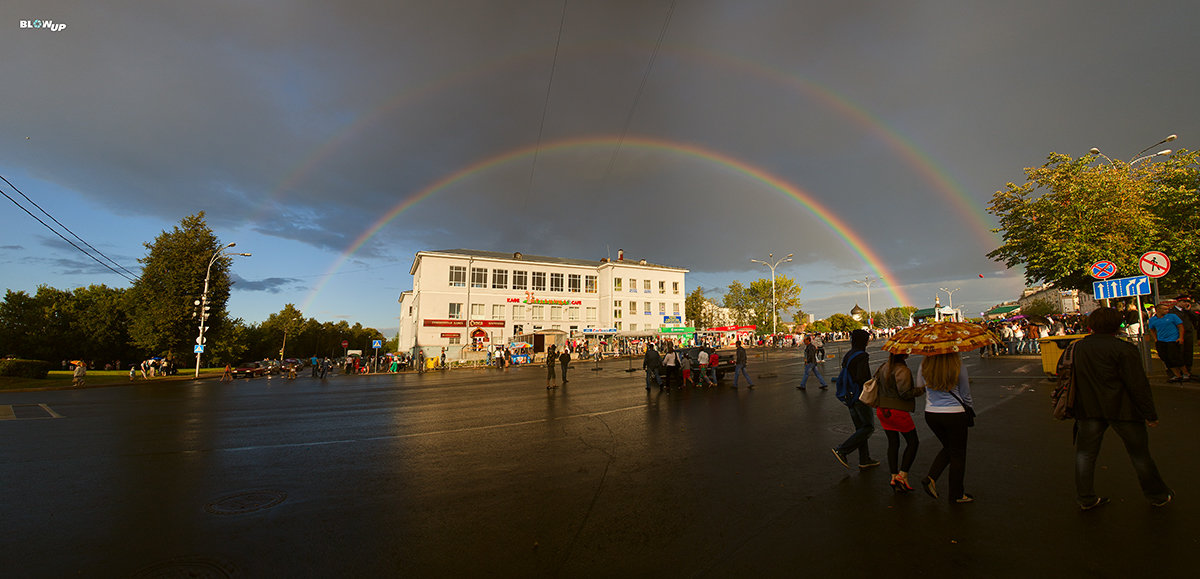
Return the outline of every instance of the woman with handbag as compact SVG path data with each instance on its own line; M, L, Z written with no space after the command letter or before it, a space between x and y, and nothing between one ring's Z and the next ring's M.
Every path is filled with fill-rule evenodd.
M958 352L926 356L920 365L916 381L916 387L928 390L924 412L926 424L943 445L930 467L928 476L921 482L925 492L937 499L936 480L949 465L950 470L949 491L949 501L956 503L969 503L974 501L973 496L964 492L964 485L968 428L973 425L974 415L966 370Z
M916 456L919 445L919 440L911 413L915 411L915 398L923 394L923 390L915 385L911 371L906 364L907 354L899 354L891 353L888 361L879 367L875 374L878 392L876 407L876 414L888 440L887 458L891 476L890 485L894 492L906 493L914 490L909 483L908 474ZM900 440L901 436L905 439L905 448L902 459L898 464Z

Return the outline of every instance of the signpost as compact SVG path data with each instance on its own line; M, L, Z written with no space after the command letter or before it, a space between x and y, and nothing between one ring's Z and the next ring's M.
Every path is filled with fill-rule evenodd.
M1125 278L1100 280L1093 282L1094 295L1096 299L1105 299L1129 297L1151 294L1150 278L1144 275Z
M1116 267L1114 263L1106 260L1102 260L1097 262L1091 266L1090 273L1094 278L1103 280L1112 277L1116 272Z
M377 373L378 371L378 350L383 346L383 341L379 339L374 339L372 342L372 346L375 351L374 358L372 362L372 366L374 366Z
M1158 285L1157 279L1166 275L1170 269L1170 261L1164 253L1159 251L1148 251L1141 256L1139 260L1139 267L1144 274L1155 279L1154 286L1154 302L1156 305L1159 301Z

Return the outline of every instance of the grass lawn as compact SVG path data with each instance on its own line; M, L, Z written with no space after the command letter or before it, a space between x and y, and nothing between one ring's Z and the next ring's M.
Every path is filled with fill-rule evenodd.
M194 370L182 371L176 376L143 379L139 371L134 382L130 382L128 371L120 371L88 370L85 381L86 388L148 382L155 383L168 383L194 380ZM15 377L0 377L0 391L9 390L34 389L63 389L72 388L73 371L50 371L45 379L35 379ZM201 370L200 379L219 377L224 368L207 368Z

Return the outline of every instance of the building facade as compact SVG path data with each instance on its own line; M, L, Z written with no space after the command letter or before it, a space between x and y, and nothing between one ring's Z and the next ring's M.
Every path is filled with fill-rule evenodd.
M412 352L422 348L429 355L445 347L449 356L468 350L483 350L489 345L505 345L514 336L545 330L560 330L576 336L588 331L656 331L664 327L680 327L684 324L685 276L687 269L625 259L623 250L619 250L617 259L586 260L460 249L417 252L411 270L413 289L400 294L400 350Z

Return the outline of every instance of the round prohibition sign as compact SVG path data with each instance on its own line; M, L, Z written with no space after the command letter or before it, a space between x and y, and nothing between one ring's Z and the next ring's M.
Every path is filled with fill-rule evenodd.
M1143 254L1139 261L1139 267L1143 274L1151 278L1159 278L1164 276L1169 272L1171 263L1165 254L1159 251L1150 251Z
M1090 273L1091 276L1097 279L1107 279L1116 274L1116 267L1114 263L1110 261L1104 260L1097 262L1091 266Z

